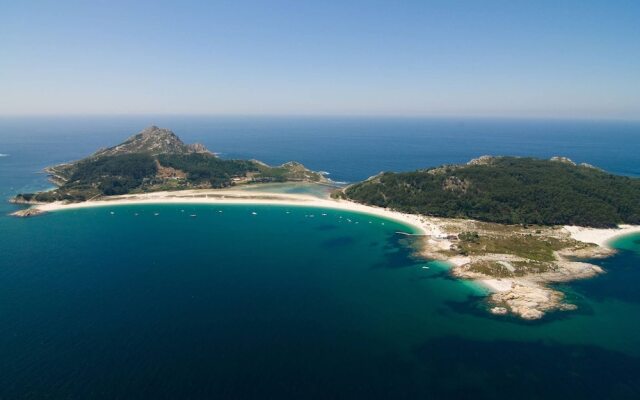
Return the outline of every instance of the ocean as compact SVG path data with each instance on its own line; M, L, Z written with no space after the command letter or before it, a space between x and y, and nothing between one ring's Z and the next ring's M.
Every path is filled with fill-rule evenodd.
M445 264L416 258L409 237L395 233L412 229L393 221L341 211L279 206L142 205L69 210L22 220L6 215L18 206L0 203L0 398L303 398L307 399L408 398L640 398L640 290L640 234L617 239L618 255L596 262L608 271L597 278L559 286L579 308L571 312L551 313L541 321L529 322L487 314L481 287L449 277ZM333 180L349 182L364 179L382 170L402 171L464 161L486 154L546 157L561 155L620 174L640 177L640 122L498 120L480 119L156 117L23 118L0 118L0 193L5 199L17 193L50 187L42 167L82 157L99 148L115 144L150 124L170 128L187 142L200 141L224 158L254 158L274 164L296 159L313 169L327 171Z

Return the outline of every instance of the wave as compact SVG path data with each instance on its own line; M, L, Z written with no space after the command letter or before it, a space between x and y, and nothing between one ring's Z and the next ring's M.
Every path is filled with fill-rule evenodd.
M6 154L0 153L0 157L8 157L9 155L10 154Z

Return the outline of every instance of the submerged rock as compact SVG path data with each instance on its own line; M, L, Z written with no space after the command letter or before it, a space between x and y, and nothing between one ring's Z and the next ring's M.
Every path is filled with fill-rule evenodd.
M533 284L529 285L515 284L510 290L492 295L490 300L495 304L501 304L495 308L505 308L524 319L531 320L543 318L545 311L558 308L563 297L562 293Z
M507 308L503 307L495 306L497 307L492 307L490 310L491 313L495 315L506 315L508 312Z

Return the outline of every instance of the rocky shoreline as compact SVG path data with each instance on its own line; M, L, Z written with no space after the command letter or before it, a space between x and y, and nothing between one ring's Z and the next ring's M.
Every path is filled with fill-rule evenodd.
M458 278L475 280L488 287L493 292L489 295L488 300L492 306L490 313L501 315L511 313L527 320L541 319L548 311L563 311L574 310L578 307L564 301L565 297L561 291L549 288L547 284L565 282L574 280L591 278L605 272L599 266L582 262L559 261L557 270L547 273L526 275L521 277L497 279L486 275L470 273L465 269L465 265L455 266L452 270L452 274Z
M12 216L21 217L30 217L40 215L46 212L36 207L30 207L30 208L19 210L12 213L11 214Z
M510 227L467 220L452 220L425 217L425 221L435 224L439 227L441 234L426 236L419 252L423 258L447 261L453 265L450 272L455 278L471 280L487 288L490 292L487 298L490 313L497 315L511 314L527 320L542 319L547 312L576 310L577 306L566 301L564 293L548 286L551 284L593 278L606 272L600 267L580 260L609 257L616 251L606 246L607 241L618 234L626 234L640 231L640 227L626 227L609 230L567 227L532 227L534 233L527 232L521 227ZM480 237L485 236L497 241L512 237L525 236L533 247L549 240L557 247L544 262L526 257L516 251L510 252L498 252L479 243L480 249L471 254L460 254L469 249L460 244L460 239L470 230L474 230ZM574 238L575 231L584 233L586 229L600 234L598 244L584 242Z
M610 230L566 227L525 227L486 223L471 220L428 217L358 204L350 201L316 198L304 195L290 195L217 189L151 193L117 196L78 203L53 202L45 203L22 202L33 207L13 212L16 217L29 217L60 209L153 202L185 202L230 203L234 202L300 204L342 208L374 214L398 220L416 227L421 231L416 242L420 247L420 255L426 259L449 261L452 265L451 274L457 278L471 280L488 288L491 292L487 298L492 313L498 315L512 314L527 320L541 319L547 312L573 310L577 307L566 302L563 292L547 287L549 284L591 278L605 272L599 266L576 260L607 257L615 253L612 249L605 247L606 237L640 231L640 227L628 227ZM593 238L596 233L600 245L575 239L576 232L585 237Z

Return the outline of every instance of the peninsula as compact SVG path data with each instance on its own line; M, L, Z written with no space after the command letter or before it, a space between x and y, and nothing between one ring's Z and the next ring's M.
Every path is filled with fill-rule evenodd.
M606 173L590 165L577 165L567 158L540 159L484 156L462 165L449 165L407 173L382 173L362 182L342 188L333 187L332 197L270 192L252 184L275 182L331 185L322 173L314 172L293 161L274 168L256 160L226 160L218 157L199 144L186 145L171 131L152 126L116 146L101 150L84 159L47 168L52 181L59 187L49 191L16 195L11 201L33 205L14 214L22 217L62 209L140 203L236 203L300 205L349 210L390 218L415 227L419 233L414 236L417 250L423 258L449 261L453 266L450 272L456 277L474 280L490 289L489 310L495 314L513 314L526 319L540 319L547 311L575 309L574 305L566 303L563 293L547 285L552 283L592 277L604 272L599 266L589 263L588 259L609 256L613 251L607 247L607 240L618 235L640 231L640 180Z

